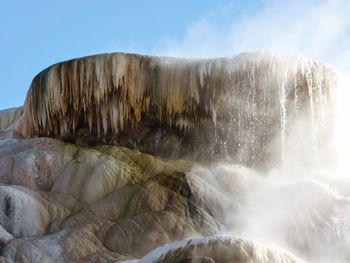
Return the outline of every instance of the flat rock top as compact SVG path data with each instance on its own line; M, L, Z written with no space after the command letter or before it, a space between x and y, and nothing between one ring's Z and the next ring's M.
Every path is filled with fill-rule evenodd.
M54 138L85 146L104 144L123 146L166 158L182 158L198 161L207 161L228 158L245 165L258 168L266 168L281 154L284 142L277 141L283 132L292 128L303 117L309 125L305 136L323 136L324 120L329 119L329 108L334 84L335 72L330 66L302 57L282 56L266 52L243 54L234 58L225 58L201 60L154 57L121 53L104 54L75 59L55 64L41 72L34 78L27 96L22 115L15 128L17 132L25 137L41 136Z

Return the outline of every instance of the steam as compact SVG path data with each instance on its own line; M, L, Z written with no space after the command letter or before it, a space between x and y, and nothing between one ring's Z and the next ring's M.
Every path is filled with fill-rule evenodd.
M350 18L348 14L350 7L350 2L345 0L338 0L304 1L300 0L289 2L274 0L264 1L264 6L257 11L251 10L238 16L239 6L231 5L225 6L223 10L202 18L188 27L186 35L181 39L166 40L161 43L159 52L165 55L191 57L209 57L232 56L244 52L266 49L282 53L300 54L332 64L343 69L350 69L349 63L350 52L347 44L350 40L349 30L350 26ZM224 24L220 22L223 16L229 21Z
M243 52L255 50L271 50L286 54L298 54L334 65L338 70L338 88L335 98L335 135L333 143L336 149L332 149L332 155L336 156L338 164L338 176L347 174L347 159L349 155L350 143L350 127L347 114L350 110L350 78L350 50L348 46L350 39L350 17L347 12L350 8L350 2L346 0L310 0L306 1L300 0L289 2L274 0L263 1L263 6L257 10L247 10L237 17L239 6L232 4L224 7L216 12L212 12L210 16L205 16L188 26L186 34L180 39L168 39L160 44L158 53L173 56L196 57L210 57L233 56ZM224 24L220 23L223 16L228 22Z
M201 18L188 26L186 33L181 39L169 39L162 41L158 47L158 53L164 55L190 57L221 57L234 56L243 52L259 50L271 50L285 54L300 54L335 66L338 70L338 86L334 103L335 107L334 111L335 116L333 149L328 149L337 160L329 160L333 165L336 161L338 166L337 176L345 176L348 172L347 163L350 146L350 127L347 114L350 110L350 62L350 50L348 46L350 39L350 17L347 12L350 8L350 2L346 0L300 0L288 2L277 0L268 0L255 10L245 10L240 14L240 6L233 4L228 5L219 10ZM331 122L328 118L325 122ZM298 157L295 153L293 158ZM303 128L302 123L299 128ZM222 23L223 19L227 22Z
M186 35L181 39L167 40L161 44L161 54L173 56L196 57L209 57L232 56L242 52L264 49L290 54L299 54L332 64L338 69L337 89L333 103L334 122L328 118L324 120L325 128L330 133L322 138L324 143L315 153L328 153L316 162L311 162L315 152L309 147L309 143L302 147L304 142L310 142L312 138L304 136L310 124L304 119L290 127L288 137L282 127L286 124L285 111L281 111L282 140L286 148L282 150L283 170L273 166L269 172L262 174L244 167L236 163L218 163L206 169L197 168L193 171L209 181L222 197L222 204L226 209L226 233L279 244L310 262L350 262L350 185L349 180L350 132L349 118L350 106L350 52L347 45L350 41L350 17L348 13L350 2L346 0L296 1L289 2L266 0L264 7L258 12L253 11L238 17L229 17L230 23L223 25L217 22L223 13L219 12L209 17L204 17L188 27ZM226 14L235 11L236 6L232 5L226 7ZM280 89L280 101L285 101L285 93Z
M334 182L330 174L317 172L299 175L295 174L282 174L276 170L263 174L236 164L224 163L218 163L206 169L202 168L197 168L192 172L198 174L210 183L217 195L221 196L221 202L226 212L225 228L222 234L227 234L258 241L273 243L285 248L308 262L339 262L344 263L350 261L350 254L348 250L350 243L350 199L346 197L349 192L344 190L344 182ZM350 184L346 184L346 189L349 189Z
M336 153L338 157L338 176L344 178L348 176L349 172L349 168L350 144L350 136L349 138L350 131L350 127L348 119L348 114L350 111L350 106L349 102L350 96L350 82L349 73L346 71L338 71L338 77L339 81L338 90L336 94L335 115L336 119L335 126L335 137Z

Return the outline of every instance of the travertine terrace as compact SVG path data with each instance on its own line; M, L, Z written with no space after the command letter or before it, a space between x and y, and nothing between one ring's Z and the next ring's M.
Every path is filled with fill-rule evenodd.
M202 60L155 57L121 53L105 54L76 59L56 64L44 70L35 77L29 90L24 107L24 113L17 129L25 137L39 136L52 137L85 145L108 144L125 146L164 157L187 158L194 160L210 160L227 157L249 166L266 166L274 154L271 149L271 141L279 136L278 156L282 156L287 130L303 116L310 124L310 135L315 142L322 135L325 119L329 119L329 107L336 74L330 66L297 56L282 56L267 52L246 53L234 58L227 58Z

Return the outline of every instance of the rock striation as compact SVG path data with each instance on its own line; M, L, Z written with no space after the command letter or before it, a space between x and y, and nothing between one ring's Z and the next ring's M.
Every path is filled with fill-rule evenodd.
M290 146L304 158L311 157L317 159L322 155L331 132L333 91L336 85L336 74L332 67L309 59L293 56L282 56L267 52L245 53L234 58L207 59L203 60L155 57L121 53L104 54L75 59L53 65L37 75L33 80L23 107L0 112L0 262L8 263L65 262L139 262L212 262L303 263L305 258L311 262L329 262L335 258L341 263L349 262L350 194L348 181L341 181L339 186L333 181L332 188L312 180L299 180L283 177L277 179L261 170L275 168L291 159ZM282 247L261 241L270 238ZM305 154L298 146L311 150ZM228 163L211 163L223 159Z
M0 110L0 131L10 128L17 120L22 114L23 112L23 107L16 107L18 108L13 108L2 110Z
M325 136L323 126L329 117L329 112L335 80L334 70L328 65L300 57L282 56L267 52L246 53L233 58L210 59L202 60L155 57L121 53L104 54L76 59L55 64L38 74L34 79L28 92L24 108L24 113L16 129L21 134L26 137L38 136L51 137L84 145L108 144L125 146L163 157L182 158L194 160L213 160L225 157L252 167L267 166L270 162L272 157L283 156L285 142L288 130L302 117L308 119L310 136L315 142L320 137ZM276 144L275 137L279 138L277 150L278 154L274 154L271 144Z

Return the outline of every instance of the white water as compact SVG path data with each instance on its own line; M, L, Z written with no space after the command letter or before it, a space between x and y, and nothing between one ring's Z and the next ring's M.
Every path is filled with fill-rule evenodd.
M302 112L298 102L300 95L295 88L294 104L295 116L310 114L310 118L304 118L290 126L294 120L286 112L286 93L282 82L280 91L281 135L281 149L282 169L262 173L231 163L218 163L206 169L198 169L193 171L211 183L219 194L223 195L222 204L227 212L224 233L264 242L271 242L284 248L308 262L317 263L350 263L350 180L349 176L350 132L349 118L350 106L349 100L350 96L350 81L346 74L342 73L338 75L337 93L330 98L325 97L326 88L322 84L322 78L328 77L317 71L317 77L309 75L307 79L310 111ZM300 146L294 148L295 143Z
M284 171L285 167L284 168L285 160L285 147L286 131L287 119L286 98L286 87L287 69L286 72L282 74L282 79L280 85L279 93L280 105L281 126L281 153L282 171ZM296 104L298 99L296 96L295 98L295 102ZM297 87L296 83L294 83L294 87Z
M344 126L349 102L338 103L344 96L337 96L336 124L334 128L333 112L334 92L336 81L328 67L321 67L314 61L298 57L292 57L279 61L274 54L254 53L253 63L249 65L249 55L242 55L241 59L246 67L250 67L242 83L233 84L245 89L245 100L237 102L237 96L232 98L233 109L237 109L237 113L231 114L226 129L227 134L222 146L227 154L231 151L230 147L238 147L238 162L254 164L256 153L260 151L275 154L270 170L264 173L253 170L233 162L229 159L206 168L196 168L190 173L199 176L209 184L214 195L220 197L226 216L222 235L238 237L253 243L253 252L265 251L265 254L252 262L272 262L266 259L268 251L264 250L265 244L274 244L287 250L297 257L311 263L350 263L350 181L340 174L335 161L340 156L344 156L338 164L342 164L343 174L347 172L345 153L350 153L350 140L344 138L350 134L350 129ZM159 248L140 260L140 262L157 262L164 255L174 250L195 244L209 242L210 238L203 238L195 241L181 241ZM267 133L275 127L270 127L272 115L277 112L279 116L277 133L273 142L258 142L262 138L268 138ZM254 71L259 62L259 55L262 61L269 57L268 78L262 77L262 72ZM229 140L238 138L238 145L233 146ZM271 86L277 87L277 93L271 93ZM280 257L276 262L290 262ZM334 133L338 140L338 147L335 146ZM273 248L272 253L278 255L279 250Z
M193 171L211 183L219 194L223 195L222 202L226 212L226 220L224 234L239 236L252 240L274 243L282 247L309 262L337 262L341 263L350 262L350 209L350 182L345 180L334 180L333 174L327 174L322 171L310 171L306 174L281 174L275 170L266 174L262 174L238 165L228 164L217 164L207 169L201 169Z
M223 248L221 253L232 253L232 250L236 250L237 255L240 254L245 254L239 262L274 263L304 263L300 258L295 257L281 248L272 244L264 243L258 243L240 238L225 236L209 236L207 237L197 238L189 240L183 240L166 245L156 249L150 252L139 261L134 261L140 263L163 262L170 262L170 260L178 260L179 258L172 257L172 253L175 251L179 251L189 249L193 256L199 250L204 250L200 252L201 257L205 255L205 250L209 256L214 252L210 252L214 246L222 247L227 246L226 250ZM213 256L213 258L221 256L219 255ZM225 258L224 254L221 258ZM128 262L135 262L133 261L125 261Z

